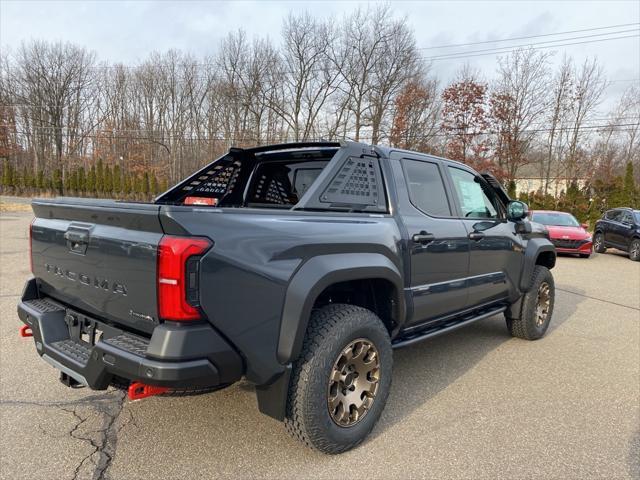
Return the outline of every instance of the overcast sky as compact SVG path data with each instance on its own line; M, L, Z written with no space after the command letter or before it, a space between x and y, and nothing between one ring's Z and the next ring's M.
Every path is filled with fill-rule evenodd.
M220 41L229 31L243 29L252 35L268 37L278 43L282 20L290 11L307 11L316 16L337 18L367 2L296 1L280 2L259 1L227 2L203 1L56 1L0 0L0 45L14 49L23 41L31 38L70 41L95 51L99 59L114 62L135 63L145 58L149 52L176 48L202 56L213 53ZM619 1L416 1L391 3L396 16L406 16L415 33L418 45L426 56L472 51L560 39L573 39L562 43L586 41L637 34L638 25L492 44L433 49L429 47L579 30L640 22L640 0ZM589 56L597 56L606 69L608 79L613 82L608 92L607 104L611 103L623 90L640 77L640 37L556 47L545 51L556 51L555 58L561 58L565 51L580 62ZM449 80L455 71L466 61L479 68L488 79L495 72L496 55L433 61L433 70L443 82ZM608 35L576 39L580 37L603 33ZM630 29L635 31L615 34Z

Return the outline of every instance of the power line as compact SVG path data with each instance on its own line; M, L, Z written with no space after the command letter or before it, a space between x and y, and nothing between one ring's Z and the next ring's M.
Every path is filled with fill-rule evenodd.
M486 49L467 52L455 52L447 54L418 57L424 60L437 61L441 60L501 54L515 52L518 48L529 47L535 49L552 48L566 46L637 37L639 35L631 35L605 38L581 42L561 43L542 47L541 45L579 39L637 31L639 29L629 29L620 31L573 37L554 40ZM112 70L119 69L134 70L144 68L145 64L135 65L127 65L119 64L117 65L95 65L87 68L98 70ZM299 73L296 71L279 69L276 71L271 71L263 72L264 78L272 78L284 74ZM194 63L190 65L197 68L206 67L221 67L216 63L208 62L206 63ZM614 26L563 32L567 33L598 30L610 28L614 28ZM307 72L314 73L324 73L326 69L311 69ZM195 80L204 78L201 74L196 74L189 78ZM557 34L545 34L540 36L522 37L525 38L543 37ZM279 61L277 59L267 61L268 64L273 64ZM629 24L620 24L624 26L640 25L640 23L633 23ZM492 42L477 42L468 44L469 45L490 43ZM420 47L417 49L429 49L438 47ZM163 70L163 64L153 66ZM185 81L184 77L180 80Z
M465 54L463 55L487 52L497 50L514 49L539 45L550 44L560 42L565 42L570 40L574 40L620 34L632 32L640 32L640 30L636 28L637 29L619 30L621 31L603 33L590 35L571 37L567 38L542 42L536 42L525 44L514 45L502 47L495 47L486 49L463 52L457 52L427 57L420 57L423 58L431 59L452 56ZM603 38L602 41L608 40L610 38ZM550 49L556 45L549 45Z
M453 44L425 47L419 47L418 50L424 50L439 49L477 45L484 44L497 43L510 41L553 36L601 30L631 26L640 25L637 21L636 23L620 24L607 26L576 30L552 33L534 35L494 40L481 41L465 43Z
M512 50L498 51L498 50L487 53L466 54L462 53L445 56L426 57L422 57L423 59L432 61L449 60L482 56L506 54L515 52L519 50L518 48ZM545 46L538 47L532 46L536 44L531 44L530 49L535 50L553 48L564 46L585 44L630 38L638 38L640 35L636 34L637 35L630 35L585 41L568 43ZM504 48L510 48L509 46Z

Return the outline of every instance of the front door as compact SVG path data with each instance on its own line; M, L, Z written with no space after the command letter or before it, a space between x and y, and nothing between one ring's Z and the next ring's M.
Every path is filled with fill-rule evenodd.
M462 310L467 303L467 294L465 282L468 270L469 252L469 243L463 222L454 216L451 201L446 192L440 162L430 161L420 156L410 157L403 155L399 162L394 162L394 173L397 178L396 184L398 189L399 207L408 236L407 245L410 275L407 290L411 297L413 306L413 313L408 321L408 325L423 323Z
M515 223L507 221L505 208L487 182L480 176L464 168L448 166L448 172L460 217L464 224L470 248L470 256L468 284L468 306L472 307L507 298L514 291L518 281L522 263L523 246L519 236L515 234Z

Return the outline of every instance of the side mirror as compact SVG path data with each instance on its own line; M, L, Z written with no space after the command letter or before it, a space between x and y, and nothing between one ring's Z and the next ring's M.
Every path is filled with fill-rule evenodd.
M519 221L525 218L528 214L529 210L527 204L517 200L513 200L508 203L507 208L507 219L515 222Z
M585 223L582 223L581 226L583 229L588 230L589 228L589 224Z

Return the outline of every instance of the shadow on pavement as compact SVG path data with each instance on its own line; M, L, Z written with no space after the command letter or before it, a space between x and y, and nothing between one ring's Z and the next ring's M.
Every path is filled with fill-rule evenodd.
M393 384L386 408L377 427L372 435L376 437L409 415L470 370L489 353L512 338L509 334L502 315L498 315L459 330L394 352ZM559 302L557 293L553 317L546 335L550 335L573 315L578 304L585 300L582 296ZM524 341L516 338L512 341Z

